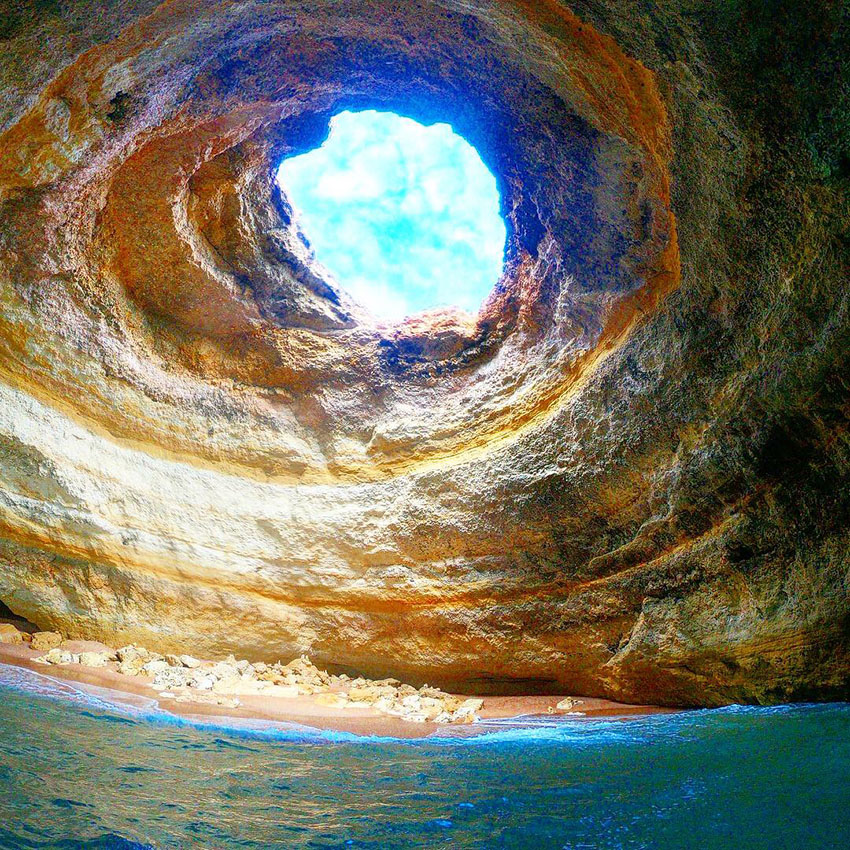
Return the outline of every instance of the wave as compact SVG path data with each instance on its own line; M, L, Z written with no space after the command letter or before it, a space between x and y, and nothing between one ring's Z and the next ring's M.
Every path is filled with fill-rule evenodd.
M0 846L6 850L155 850L154 845L141 844L127 839L115 833L107 833L91 839L81 840L68 838L57 840L39 840L16 833L0 826Z

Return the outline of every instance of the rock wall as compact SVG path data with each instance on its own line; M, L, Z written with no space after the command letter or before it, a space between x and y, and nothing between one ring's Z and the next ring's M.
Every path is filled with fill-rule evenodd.
M0 599L18 614L72 636L265 661L306 652L320 665L480 692L567 690L631 701L692 705L844 697L850 693L850 484L850 295L848 265L850 110L847 15L841 2L801 5L793 0L578 0L568 7L553 0L279 0L88 0L66 3L20 3L0 24ZM427 121L448 121L477 147L499 181L509 236L504 275L477 318L444 309L389 325L375 320L317 265L272 177L282 157L320 144L335 111L379 107Z

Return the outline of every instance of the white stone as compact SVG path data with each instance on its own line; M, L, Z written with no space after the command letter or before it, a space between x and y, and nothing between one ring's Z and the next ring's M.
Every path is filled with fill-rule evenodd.
M142 668L142 672L150 676L154 676L157 674L169 669L169 663L163 659L155 659L144 664Z
M45 663L65 665L69 664L78 663L80 657L68 651L58 648L53 648L46 653L41 660Z
M84 666L95 668L105 667L110 659L112 652L84 652L79 654L79 663Z

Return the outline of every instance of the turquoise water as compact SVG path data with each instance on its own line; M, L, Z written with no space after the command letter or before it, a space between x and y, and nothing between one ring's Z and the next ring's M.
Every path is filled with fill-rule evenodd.
M850 706L843 704L765 709L741 708L663 716L628 722L548 722L528 730L493 725L489 734L476 739L408 742L313 734L300 730L229 730L185 724L148 706L122 710L41 677L0 665L0 847L120 850L139 848L568 848L572 850L595 848L849 848L850 836Z

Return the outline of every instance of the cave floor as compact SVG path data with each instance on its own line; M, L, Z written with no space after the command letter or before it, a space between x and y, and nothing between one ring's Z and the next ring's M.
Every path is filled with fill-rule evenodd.
M47 668L35 660L42 654L33 650L26 644L0 644L0 663L22 667L102 698L115 705L143 706L157 704L160 710L185 719L230 718L240 725L256 722L265 725L269 723L350 733L359 735L404 738L447 737L466 737L491 731L494 723L513 726L536 725L542 720L567 720L580 721L640 718L651 714L674 713L676 709L644 705L629 705L598 698L576 697L577 703L570 714L555 709L556 704L570 695L530 695L484 696L479 722L471 724L412 723L365 708L336 708L319 704L311 695L288 698L255 694L240 695L240 706L233 707L195 702L178 702L159 693L150 686L150 680L142 676L125 676L110 668L92 668L75 665L51 665ZM80 641L65 644L75 651L96 651L100 644Z

